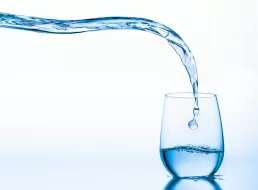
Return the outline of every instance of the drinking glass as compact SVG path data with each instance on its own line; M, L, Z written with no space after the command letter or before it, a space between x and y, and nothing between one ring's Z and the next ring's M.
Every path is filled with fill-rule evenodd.
M222 124L218 102L216 94L206 93L197 93L196 96L198 98L199 112L195 119L198 125L198 128L194 129L189 128L188 123L193 119L194 97L192 93L184 92L182 93L173 93L165 95L165 98L160 139L160 153L163 164L169 173L173 175L173 177L180 178L210 177L216 173L222 162L224 154L224 144Z

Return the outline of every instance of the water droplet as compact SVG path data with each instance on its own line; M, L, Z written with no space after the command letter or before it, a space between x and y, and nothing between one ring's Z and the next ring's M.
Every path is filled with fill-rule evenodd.
M196 118L192 119L188 124L188 127L193 130L197 129L198 127L198 125L195 119Z
M195 106L193 110L193 116L194 116L192 120L188 123L189 128L193 130L197 129L198 127L198 125L196 119L199 113L199 107L197 107Z

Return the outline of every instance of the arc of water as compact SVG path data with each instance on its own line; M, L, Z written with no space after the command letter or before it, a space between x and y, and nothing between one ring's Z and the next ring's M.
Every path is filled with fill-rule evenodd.
M66 20L50 19L28 16L24 16L4 13L0 13L0 28L8 28L15 29L32 31L36 32L56 34L72 34L86 32L105 30L139 30L153 33L167 40L169 44L176 52L180 56L181 60L187 71L193 90L194 96L198 91L198 78L196 64L195 60L190 50L183 40L175 31L168 27L164 25L154 21L148 19L135 17L108 17L87 19L77 20ZM198 101L195 95L195 105L198 109Z

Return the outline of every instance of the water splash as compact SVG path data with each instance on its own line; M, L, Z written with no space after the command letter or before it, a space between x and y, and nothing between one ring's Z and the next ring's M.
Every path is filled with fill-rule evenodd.
M66 20L50 19L28 16L24 16L4 13L0 13L0 28L9 28L13 29L26 30L36 32L56 34L71 34L87 32L106 30L138 30L143 31L150 32L159 36L167 40L169 44L176 52L180 57L182 62L185 67L189 77L193 90L194 98L195 100L194 109L199 111L197 94L198 90L198 78L196 64L195 60L190 50L181 37L174 31L170 28L162 24L148 19L135 17L108 17L87 19L77 20ZM195 117L197 116L195 115L192 121L196 122Z

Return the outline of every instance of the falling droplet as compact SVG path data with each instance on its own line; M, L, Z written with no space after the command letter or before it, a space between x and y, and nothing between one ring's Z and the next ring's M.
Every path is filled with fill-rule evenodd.
M195 119L196 118L192 119L188 124L188 127L193 130L197 129L198 127L198 125Z
M198 117L199 111L199 107L194 107L193 112L193 114L194 118L188 123L188 127L193 130L197 129L198 127L198 126L196 119L197 115Z

